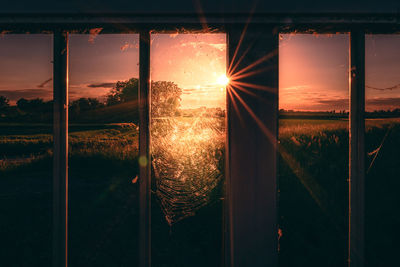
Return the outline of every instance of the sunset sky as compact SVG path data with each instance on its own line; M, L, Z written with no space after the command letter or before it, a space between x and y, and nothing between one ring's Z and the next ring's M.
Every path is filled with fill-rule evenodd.
M225 108L225 92L224 87L218 84L218 78L226 73L226 34L155 34L152 35L151 56L151 76L153 80L168 80L177 83L183 90L183 92L181 104L182 108L195 108L203 106Z
M369 111L385 109L383 110L400 108L400 35L366 35L366 85L368 86L366 89L366 110ZM389 89L392 87L396 87L397 88Z
M280 108L288 109L317 111L324 110L348 110L348 89L349 39L347 34L327 35L286 34L281 37L279 49L280 65ZM153 80L166 80L176 82L184 91L181 104L183 108L210 107L224 106L225 92L217 81L219 77L225 73L226 61L226 34L153 34L151 49L151 76ZM132 34L110 35L99 35L91 40L89 35L70 35L70 100L82 97L104 97L116 81L126 80L133 77L138 77L138 35ZM20 98L43 98L47 100L52 99L52 35L23 35L5 34L0 37L0 94L9 98L12 104ZM366 102L367 110L395 108L400 106L400 87L390 88L400 84L400 35L375 35L366 37Z
M9 98L11 103L15 103L19 98L23 97L28 99L39 97L48 100L52 99L52 82L42 85L47 80L52 77L52 69L53 67L51 62L53 57L52 53L52 35L37 35L6 35L0 35L0 94Z
M347 35L338 35L330 36L324 35L296 34L285 34L280 37L279 56L279 82L280 86L279 105L280 109L311 111L330 110L348 110L348 71L349 53L348 44L349 40Z
M279 106L284 109L311 111L342 110L348 110L349 86L348 70L349 66L349 34L337 34L333 35L323 34L318 35L306 34L285 34L281 36L279 49L280 71L279 81L280 85ZM400 35L366 35L366 42L366 97L366 110L371 111L375 110L400 108L400 87L391 90L387 88L400 84Z
M70 100L82 97L92 97L104 99L105 95L110 91L117 81L124 81L134 77L138 79L139 67L139 49L138 44L139 36L136 34L116 34L98 35L94 38L86 34L71 34L69 41L69 94Z

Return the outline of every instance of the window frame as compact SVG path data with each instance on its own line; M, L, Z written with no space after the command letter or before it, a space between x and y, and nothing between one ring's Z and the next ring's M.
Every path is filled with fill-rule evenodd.
M139 62L140 143L139 155L150 158L149 152L150 60L150 32L225 32L228 37L227 49L229 66L233 57L232 53L240 41L238 34L250 25L252 33L258 33L256 40L265 40L269 50L278 49L277 37L279 33L325 33L348 32L350 36L350 75L349 86L350 90L349 145L349 266L364 266L364 190L365 172L364 168L365 96L365 34L394 34L400 32L400 16L395 14L254 14L250 21L247 14L208 14L203 16L209 25L200 24L197 14L180 15L94 14L89 15L71 14L1 14L0 19L0 33L53 33L54 63L54 123L53 218L53 266L68 266L67 238L68 228L67 222L68 218L68 33L87 33L90 28L103 28L102 33L139 33L140 43ZM278 249L276 167L277 163L278 87L279 81L277 69L269 79L276 87L276 93L268 99L273 106L268 109L271 113L262 118L272 135L272 149L260 154L253 145L247 150L240 148L240 152L257 154L257 165L270 160L276 168L267 168L251 178L268 182L270 187L266 193L254 183L248 189L259 196L271 194L261 199L267 203L267 210L259 208L251 211L259 222L269 221L273 227L264 231L269 231L268 240L255 245L255 257L258 263L262 263L266 266L277 266ZM237 117L231 107L231 100L227 96L227 130L225 224L225 265L234 266L250 261L244 245L233 242L238 235L247 235L253 224L236 220L245 209L233 200L241 193L239 188L237 173L243 173L250 165L249 161L242 165L230 164L238 152L238 145L231 138L235 133L246 141L251 131L245 131L233 125ZM150 167L140 167L140 267L151 266L150 199ZM260 139L264 138L262 131L252 129L254 134ZM260 103L254 102L253 107L259 109ZM249 239L255 238L254 233L250 232ZM267 81L260 78L261 85ZM266 111L260 108L259 115ZM274 67L278 67L278 62L274 61ZM273 249L264 250L266 246ZM250 53L256 56L256 51Z

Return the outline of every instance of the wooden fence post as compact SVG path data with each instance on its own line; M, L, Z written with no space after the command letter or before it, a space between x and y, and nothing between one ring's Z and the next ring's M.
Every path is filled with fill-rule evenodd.
M53 164L53 253L53 267L67 266L67 254L68 202L68 34L61 31L54 32L53 84L54 95L53 128L54 147Z
M228 145L228 155L229 167L227 181L228 231L229 247L226 262L231 266L263 266L276 267L278 255L277 202L277 136L278 114L278 33L273 25L255 24L246 25L233 25L228 27L229 61L228 75L232 79L227 91ZM243 74L252 72L254 75L247 76Z
M364 266L364 203L365 196L364 195L365 180L364 145L365 119L364 121L365 99L365 33L361 30L356 30L350 32L350 125L350 151L349 160L350 164L349 173L349 260L349 266L354 267L360 267Z
M150 90L150 31L145 30L140 32L139 53L139 61L140 65L139 70L139 169L139 188L140 200L139 247L140 248L139 263L140 267L151 267L151 179L150 142L150 101L151 97Z

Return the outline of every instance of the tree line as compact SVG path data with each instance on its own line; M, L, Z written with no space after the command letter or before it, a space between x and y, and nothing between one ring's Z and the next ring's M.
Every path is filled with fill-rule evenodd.
M306 115L310 116L317 115L322 115L334 117L346 116L346 118L349 114L349 111L343 110L320 111L300 111L290 110L280 109L279 111L279 115L282 116L299 116ZM392 117L400 117L400 108L395 108L397 109L378 110L370 111L366 111L365 113L365 117L368 118L381 117L379 118Z
M117 105L124 103L131 102L133 106L137 105L139 89L139 81L136 77L125 81L118 81L102 101L97 98L87 98L83 97L69 102L69 112L71 116L77 116L84 112ZM175 83L168 81L151 81L151 90L152 114L155 116L166 116L175 114L180 105L182 90ZM14 106L10 105L10 100L4 96L0 96L0 117L22 117L20 116L31 117L40 113L42 117L46 113L52 113L53 107L53 100L47 101L40 98L30 99L20 98Z

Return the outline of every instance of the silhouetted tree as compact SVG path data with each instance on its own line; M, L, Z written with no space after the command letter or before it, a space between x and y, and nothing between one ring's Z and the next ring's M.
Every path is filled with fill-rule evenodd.
M112 90L107 96L107 98L106 102L108 106L113 105L120 103L135 100L139 99L138 98L138 79L136 78L132 78L126 81L118 81L115 86Z
M168 81L152 81L151 86L151 111L153 116L169 116L174 115L177 111L180 105L180 97L182 93L182 89L178 87L175 83ZM138 88L139 82L137 78L132 78L126 81L118 81L107 97L106 103L108 106L117 104L138 99Z
M8 107L9 107L9 100L8 98L4 96L0 96L0 109L4 109Z
M22 98L17 101L17 107L21 110L27 112L33 112L31 113L37 112L41 112L45 110L46 109L46 105L43 99L38 98L29 100L27 100L23 98Z
M41 98L31 99L20 98L16 103L16 105L19 111L18 114L18 118L23 120L32 121L44 121L48 122L52 120L53 101L45 101Z
M168 81L157 81L151 83L151 112L152 116L170 116L175 114L180 105L180 97L182 93L182 89L178 87L175 83Z
M71 103L69 108L71 113L75 115L79 114L81 112L97 109L105 106L104 105L104 104L99 102L99 100L95 98L81 98L79 99L71 102Z
M29 105L28 103L30 102L26 99L22 98L20 98L16 103L18 108L21 110L25 110Z

